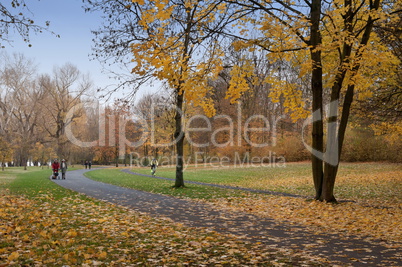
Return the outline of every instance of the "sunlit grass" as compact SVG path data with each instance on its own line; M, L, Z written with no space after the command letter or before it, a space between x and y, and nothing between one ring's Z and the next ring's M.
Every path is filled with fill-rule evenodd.
M89 172L85 174L88 177L97 181L108 183L129 188L132 188L153 193L169 195L177 197L200 199L207 199L219 197L226 197L247 195L247 193L239 192L238 190L224 189L188 183L185 188L173 188L174 183L171 181L158 179L130 174L122 172L121 169L101 169Z
M12 168L6 167L5 166L4 171L0 168L0 189L5 186L12 182L15 179L19 173L22 173L27 172L22 168L24 167L14 167Z
M184 174L185 180L217 184L222 184L257 189L269 190L307 196L314 196L314 187L312 177L311 164L307 162L301 163L288 163L283 167L234 167L199 168L189 167L186 169ZM385 200L402 199L402 164L378 163L341 163L335 186L335 194L337 198L344 199L374 199L381 198ZM159 167L156 175L174 179L175 175L175 169L171 167ZM148 168L134 168L132 171L144 174L149 174Z

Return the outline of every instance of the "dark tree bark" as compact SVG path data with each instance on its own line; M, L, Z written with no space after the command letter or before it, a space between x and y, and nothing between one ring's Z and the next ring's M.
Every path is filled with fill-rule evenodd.
M375 20L371 17L369 17L362 36L359 47L356 52L354 66L351 70L341 67L347 64L352 53L352 47L350 43L345 42L342 53L340 55L340 62L341 62L335 82L331 90L331 101L329 111L327 138L327 146L324 159L324 168L322 190L319 200L330 202L336 202L334 195L334 190L335 182L339 166L340 157L342 150L344 138L349 118L351 106L353 101L355 84L348 85L346 91L343 102L342 113L340 120L339 127L337 125L338 117L338 110L342 85L348 72L353 76L359 71L361 65L362 55L362 48L368 44ZM351 35L353 34L353 25L355 13L352 9L352 0L345 0L345 6L348 7L344 19L345 30ZM380 4L380 0L371 1L370 9L374 10L378 9Z
M184 187L184 178L183 174L184 162L184 135L182 121L182 117L183 97L184 99L183 93L176 93L176 105L175 124L176 128L175 130L176 152L176 174L175 183L174 187L178 188L180 187Z
M316 152L312 154L312 168L313 178L316 194L315 198L319 199L322 193L323 175L323 170L322 157L319 157L318 153L322 153L324 144L323 140L324 136L323 129L322 111L323 105L323 87L322 78L321 51L317 48L322 43L322 39L320 31L321 11L321 0L312 0L311 9L310 49L310 53L312 61L313 67L311 81L311 85L313 100L312 104L313 118L312 141L312 149Z
M175 183L174 187L178 188L180 187L184 187L184 179L183 175L184 161L184 137L182 115L183 114L184 90L182 90L182 86L184 82L182 77L184 72L183 65L180 70L180 80L175 91L176 103L175 125L176 129L175 128L176 155L176 176ZM193 27L193 19L196 12L197 8L187 8L187 15L185 20L186 26L184 32L184 42L182 56L184 58L186 58L184 65L187 67L191 53L190 43Z

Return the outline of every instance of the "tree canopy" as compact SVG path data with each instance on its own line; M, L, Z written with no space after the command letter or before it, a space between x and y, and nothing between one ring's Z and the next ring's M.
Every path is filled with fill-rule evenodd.
M162 80L173 92L178 110L182 111L183 101L202 106L207 115L214 115L210 82L221 74L226 62L224 58L226 50L223 45L228 43L237 51L265 51L267 63L281 67L271 69L264 82L272 87L267 96L290 112L294 121L308 117L307 109L311 111L312 141L311 147L307 145L312 155L312 166L317 200L336 201L333 191L352 103L356 99L367 99L386 82L389 86L399 84L396 72L400 62L373 29L377 25L396 25L402 8L397 1L365 0L339 0L327 2L321 0L301 1L266 1L262 0L220 1L152 1L138 0L123 2L100 0L87 2L91 9L100 9L106 14L104 27L95 32L98 40L96 52L108 60L111 56L133 66L132 71L137 82L152 78ZM258 82L255 76L253 58L242 57L230 67L227 96L234 103ZM182 115L177 111L175 137L178 144L178 166L183 155L181 145L183 138ZM308 99L300 88L301 80L309 80L312 99ZM298 70L299 82L289 79L284 64ZM177 177L181 174L178 168Z

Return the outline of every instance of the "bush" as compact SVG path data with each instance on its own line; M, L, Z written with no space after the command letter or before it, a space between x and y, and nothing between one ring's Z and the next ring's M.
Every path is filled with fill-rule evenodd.
M346 133L344 145L341 157L341 160L346 161L352 162L361 161L379 161L402 162L402 157L399 152L402 148L401 142L393 142L389 141L383 136L375 136L371 129L363 128L353 128Z

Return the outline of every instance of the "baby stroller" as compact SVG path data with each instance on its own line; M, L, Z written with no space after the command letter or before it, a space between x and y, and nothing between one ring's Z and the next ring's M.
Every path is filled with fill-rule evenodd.
M53 170L52 180L53 179L59 179L59 173L57 169Z
M52 165L53 175L52 174L52 179L57 179L59 178L59 174L58 171L60 167L60 164L59 164L57 159L55 159Z

